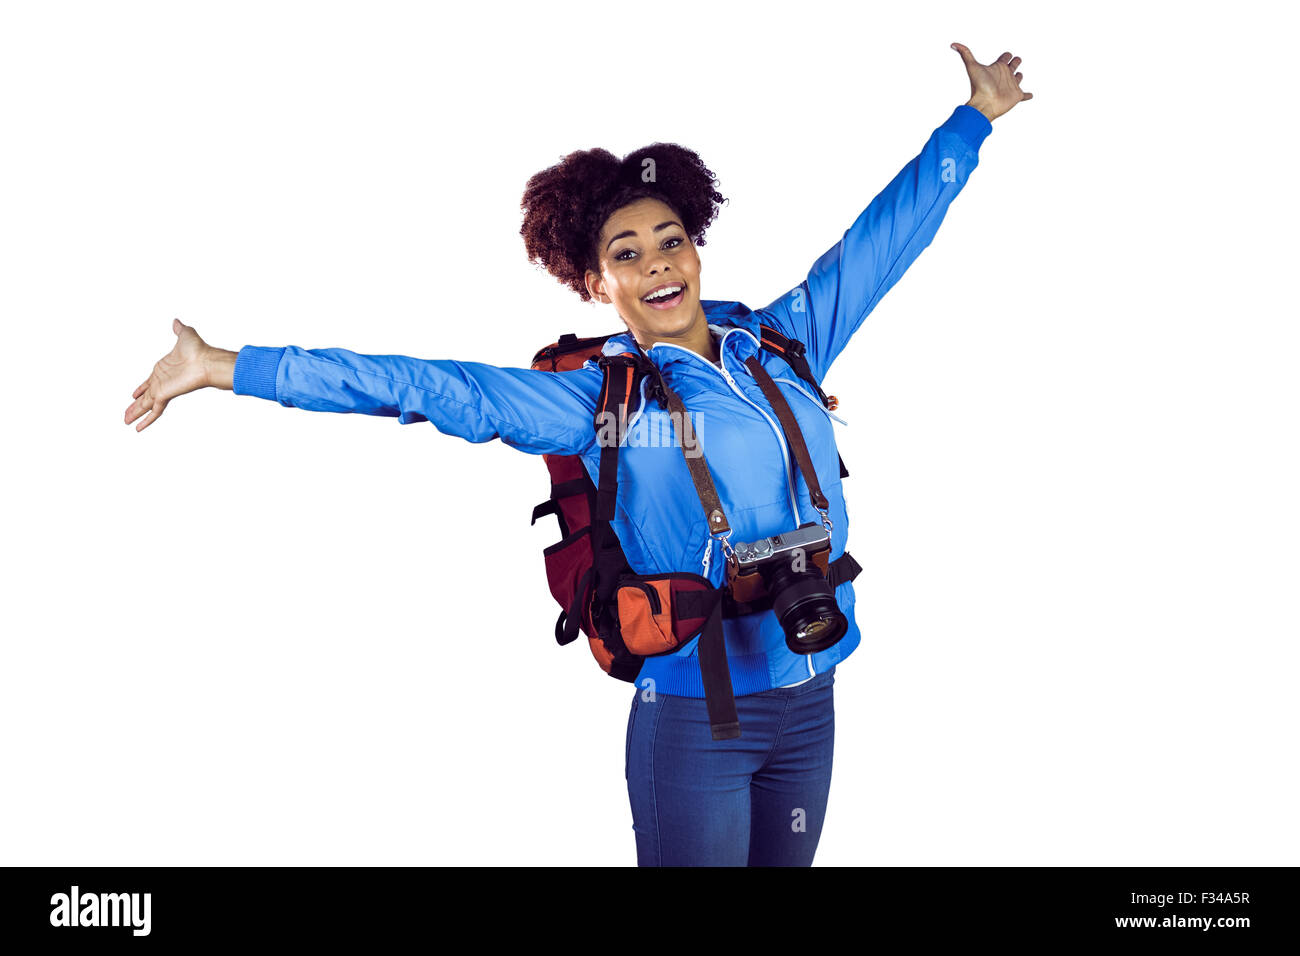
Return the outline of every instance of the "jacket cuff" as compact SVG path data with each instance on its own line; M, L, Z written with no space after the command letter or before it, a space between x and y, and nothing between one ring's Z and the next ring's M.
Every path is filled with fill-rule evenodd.
M992 124L984 114L974 107L964 103L956 108L948 120L944 123L944 127L960 135L969 145L972 151L978 151L983 141L992 130Z
M273 348L245 346L238 352L233 375L233 391L237 394L254 396L278 402L276 390L277 370L285 349L283 347Z

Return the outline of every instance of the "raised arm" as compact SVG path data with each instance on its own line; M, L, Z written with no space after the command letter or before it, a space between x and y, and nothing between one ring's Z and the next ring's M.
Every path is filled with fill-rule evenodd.
M1007 53L987 67L977 63L965 47L953 44L961 55L973 87L970 101L957 107L947 120L934 130L921 150L868 205L840 240L814 262L804 281L758 311L759 318L804 343L812 372L820 380L871 311L933 239L948 209L978 164L978 149L992 129L991 120L1032 95L1019 90L1020 73L1012 74L1020 60Z
M817 259L801 283L758 311L762 320L804 343L814 376L820 381L869 313L933 239L949 207L978 163L977 152L992 126L974 107L962 104L931 135L922 149L867 206L838 242Z
M159 361L149 379L138 387L124 417L128 424L148 412L150 416L137 430L152 424L172 397L208 385L306 410L396 417L401 424L429 421L441 432L478 443L500 438L504 443L530 454L581 454L595 442L594 413L603 377L594 363L568 372L499 367L483 363L392 355L365 355L342 349L305 349L295 346L272 347L246 346L237 352L207 347L192 329L175 320L178 342L172 353Z

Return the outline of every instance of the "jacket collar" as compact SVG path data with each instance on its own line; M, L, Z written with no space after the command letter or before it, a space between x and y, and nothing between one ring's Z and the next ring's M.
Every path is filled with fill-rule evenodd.
M732 356L736 363L742 364L746 358L758 352L759 329L757 320L749 309L739 302L719 300L700 300L714 338L723 337L726 354ZM659 368L663 369L676 362L708 362L705 358L685 348L657 343L645 352ZM629 330L609 337L602 349L602 354L609 355L636 350L635 340ZM730 334L734 328L744 330Z

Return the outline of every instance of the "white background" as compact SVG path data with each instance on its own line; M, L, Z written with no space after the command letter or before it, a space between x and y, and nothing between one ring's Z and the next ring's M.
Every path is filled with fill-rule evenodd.
M589 305L527 262L518 228L525 180L572 150L602 146L621 155L660 139L697 149L729 199L702 248L704 296L761 306L793 286L970 92L954 40L986 63L1011 50L1034 97L998 120L937 238L864 324L825 382L839 398L863 645L837 670L835 782L816 864L1289 865L1297 864L1297 356L1294 48L1272 5L1084 4L1071 13L1041 4L586 4L228 3L6 3L0 23L0 175L7 447L0 731L0 863L50 865L235 864L635 864L622 754L632 686L605 678L582 643L558 649L540 551L559 537L554 518L527 524L548 486L544 463L499 443L473 444L391 418L313 413L210 389L179 398L143 433L122 422L132 391L173 343L176 316L217 347L299 345L522 365L562 332L598 335L622 328L610 306Z

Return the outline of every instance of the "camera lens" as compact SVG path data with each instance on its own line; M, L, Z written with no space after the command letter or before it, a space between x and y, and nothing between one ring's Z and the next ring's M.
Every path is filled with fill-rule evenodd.
M766 583L770 594L774 595L772 606L784 631L787 645L793 653L812 654L832 646L842 638L848 629L847 619L838 607L829 581L817 570L797 572L784 565L774 566Z

